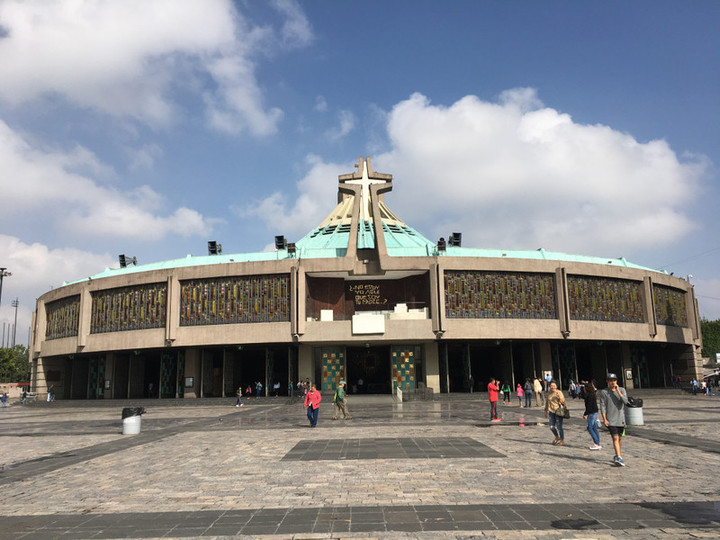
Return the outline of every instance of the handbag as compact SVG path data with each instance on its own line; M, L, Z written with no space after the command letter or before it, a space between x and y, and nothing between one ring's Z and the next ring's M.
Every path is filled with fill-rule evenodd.
M566 419L571 417L570 416L570 412L568 408L566 406L560 405L556 411L555 414L562 417Z

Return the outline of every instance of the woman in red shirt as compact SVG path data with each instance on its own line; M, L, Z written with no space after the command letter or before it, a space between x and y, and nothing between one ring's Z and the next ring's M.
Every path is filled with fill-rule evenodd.
M304 402L304 406L307 407L307 416L310 422L310 426L314 428L317 424L319 412L319 405L321 401L321 394L316 390L316 386L314 384L310 386L310 390L306 396Z

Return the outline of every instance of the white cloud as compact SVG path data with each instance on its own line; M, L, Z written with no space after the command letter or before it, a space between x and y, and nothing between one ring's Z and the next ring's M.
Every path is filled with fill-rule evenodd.
M281 32L282 37L285 43L289 46L304 46L313 40L313 33L310 24L298 4L291 0L275 0L271 3L275 9L286 17Z
M105 166L87 149L77 148L69 152L36 149L6 124L0 120L0 165L4 178L13 180L2 182L2 196L0 200L0 214L3 220L23 219L34 214L42 216L46 228L76 236L85 237L102 235L131 237L146 240L157 240L172 234L184 236L205 234L211 230L210 222L195 210L180 207L168 215L159 215L165 204L164 197L146 186L123 192L111 186L100 185L88 172L103 176L112 176L112 171Z
M702 155L682 162L665 141L638 142L632 136L601 125L577 125L569 115L543 107L534 89L515 89L502 93L499 103L486 102L470 95L447 107L431 105L426 97L418 93L397 104L387 116L387 129L391 150L373 157L374 169L394 175L394 192L386 196L386 202L399 216L434 240L453 231L462 231L465 246L516 249L544 249L602 256L621 256L632 250L667 245L687 235L697 227L685 209L699 195L699 181L710 166ZM299 197L293 204L278 192L260 202L251 213L286 230L309 231L333 209L329 194L336 191L335 175L351 171L347 163L340 165L309 158L310 172L298 183Z
M141 147L133 149L128 149L127 152L129 159L129 168L131 171L146 170L152 170L157 159L162 157L164 153L161 147L156 144L146 144Z
M698 182L708 166L704 159L682 163L664 140L642 143L607 126L576 124L569 115L542 106L534 90L517 89L502 93L500 104L486 102L469 95L448 107L432 106L427 98L419 93L396 105L389 115L387 128L393 149L374 160L377 170L393 173L398 196L389 195L388 202L402 217L428 233L445 236L451 229L463 231L465 244L482 247L539 248L595 254L612 253L631 248L667 244L688 234L696 226L682 209L698 194Z
M334 128L327 131L325 136L332 141L337 141L344 137L354 129L356 120L354 114L349 110L341 110L338 114L338 119L339 125Z
M98 2L90 0L60 1L48 3L7 0L0 4L0 24L5 32L0 39L0 99L16 105L43 97L58 95L80 107L93 109L112 116L130 117L153 126L166 125L179 117L173 91L177 89L200 91L206 104L209 123L215 128L232 133L246 131L259 136L274 133L282 112L275 107L265 108L255 73L255 58L280 49L305 45L312 37L310 26L298 4L288 1L277 1L273 5L281 18L279 29L248 23L230 0L125 0L121 2Z
M12 299L18 298L19 304L16 342L25 344L27 340L27 331L31 323L31 315L35 308L35 299L51 289L61 285L63 279L80 279L99 272L117 262L108 254L98 254L71 248L51 249L40 243L27 244L15 237L0 234L0 251L3 255L3 264L13 275L4 279L2 305L0 309L0 322L14 323L14 309L10 304Z
M328 108L328 104L327 101L324 96L317 96L316 99L314 109L315 110L319 112L326 112Z
M324 163L318 156L310 155L306 158L310 169L304 178L296 184L300 193L293 203L289 202L284 194L277 192L258 202L243 208L234 208L235 212L242 217L256 217L262 220L278 234L285 234L289 241L296 241L318 225L330 213L337 203L335 195L338 175L349 172L347 165Z

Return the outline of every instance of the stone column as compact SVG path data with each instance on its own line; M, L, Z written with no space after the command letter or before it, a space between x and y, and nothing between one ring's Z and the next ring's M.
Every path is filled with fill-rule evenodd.
M426 387L432 389L434 394L440 393L439 359L438 342L429 342L424 347L425 382Z
M309 345L301 344L298 348L298 375L301 381L307 378L314 382L313 348ZM345 371L346 375L347 377L347 371Z
M185 369L184 378L193 377L194 381L193 388L184 388L184 398L198 398L200 394L200 349L194 348L190 348L185 351Z

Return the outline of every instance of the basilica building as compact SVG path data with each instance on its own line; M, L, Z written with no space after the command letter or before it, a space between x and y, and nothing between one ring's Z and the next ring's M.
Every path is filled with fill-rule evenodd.
M604 380L607 371L619 373L627 388L670 387L675 375L687 380L699 372L701 343L697 302L690 282L628 261L551 252L463 248L461 232L431 241L391 211L384 198L393 188L392 175L374 172L369 158L360 158L353 173L338 176L337 204L324 221L301 238L275 237L275 251L226 255L215 242L209 243L209 254L141 265L123 259L120 266L52 290L38 299L31 334L32 390L42 393L53 384L57 399L194 398L234 396L237 388L262 383L264 395L278 383L285 395L289 383L310 378L322 391L333 392L341 379L347 380L352 393L399 394L406 398L483 389L491 376L513 383L549 373L566 389L571 380Z

